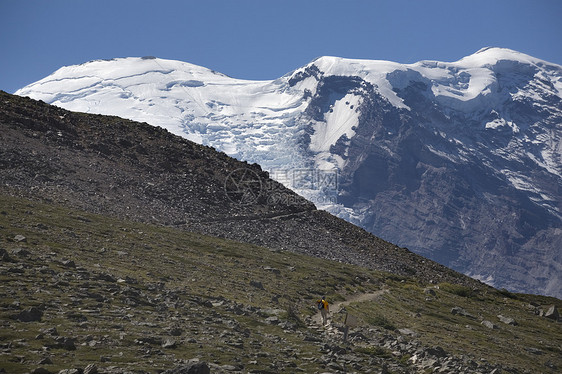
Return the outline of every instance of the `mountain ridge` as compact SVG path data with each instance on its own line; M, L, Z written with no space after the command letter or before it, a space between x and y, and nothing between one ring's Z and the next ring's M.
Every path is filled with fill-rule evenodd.
M557 245L561 242L562 137L559 125L562 121L562 67L508 49L488 48L455 62L422 61L412 64L322 57L278 79L269 81L249 81L230 78L190 64L164 60L136 58L94 62L67 74L72 68L64 68L53 74L55 81L48 77L17 92L74 110L114 114L160 125L181 136L219 149L236 158L259 164L276 179L324 209L387 239L491 284L515 290L545 293L560 292L562 261ZM337 185L317 185L319 171L337 174ZM130 71L146 71L143 77L130 75Z

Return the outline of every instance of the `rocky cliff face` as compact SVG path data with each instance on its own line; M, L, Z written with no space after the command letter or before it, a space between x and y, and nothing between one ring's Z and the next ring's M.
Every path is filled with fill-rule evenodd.
M562 239L560 207L560 163L548 160L560 161L560 125L562 121L560 97L552 95L542 95L546 103L539 110L533 101L511 97L502 103L503 113L499 114L495 109L465 112L439 103L429 89L431 83L417 76L397 92L411 110L395 108L375 92L364 91L359 107L359 120L351 140L343 135L330 150L330 158L340 157L345 160L339 174L339 204L352 209L357 222L368 230L451 267L493 284L513 289L555 294L559 292ZM345 84L332 87L334 93ZM510 87L502 87L498 94Z
M152 58L97 61L63 69L17 92L73 110L118 115L163 126L177 134L221 150L234 157L261 165L272 177L328 211L382 237L498 287L560 296L562 267L560 245L562 239L561 198L562 178L562 67L510 50L489 47L453 63L427 61L406 65L383 61L351 60L325 56L275 81L241 81L189 64Z

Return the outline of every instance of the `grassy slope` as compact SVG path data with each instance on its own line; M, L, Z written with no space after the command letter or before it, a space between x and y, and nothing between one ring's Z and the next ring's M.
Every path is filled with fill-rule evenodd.
M314 299L325 293L331 301L342 300L352 294L374 292L384 287L390 290L376 301L353 303L345 308L359 318L361 329L371 328L379 335L398 334L387 328L411 328L426 346L441 346L454 355L466 354L495 363L533 372L555 372L545 366L546 361L562 368L562 324L536 316L528 303L562 305L557 299L529 295L506 295L491 289L471 290L444 284L440 286L419 284L415 279L399 277L358 267L282 251L274 252L264 248L210 237L170 228L124 221L72 210L51 204L34 202L2 195L0 199L0 247L9 251L23 247L31 253L27 258L10 254L17 262L0 264L0 368L9 373L23 373L41 365L52 371L95 363L101 368L115 366L129 370L154 372L171 367L185 359L197 358L217 364L264 370L274 367L276 372L317 371L319 366L312 359L319 356L323 332L305 327L314 311ZM408 357L395 357L369 343L363 342L347 347L368 361L370 355L378 355L408 366ZM41 329L56 327L59 335L76 338L76 350L67 350L56 346L55 338L48 335L36 340ZM9 317L30 306L38 306L44 310L42 322L19 322ZM453 306L461 306L477 318L473 320L450 312ZM498 322L497 314L513 317L520 325L510 326ZM162 348L159 343L169 336L177 342L177 348ZM481 325L481 319L491 320L501 328L493 331ZM282 323L273 325L265 319L276 315ZM52 364L37 365L43 357L50 357ZM26 237L26 242L16 242L12 239L18 234ZM423 293L426 287L434 288L436 296ZM343 314L335 314L334 321L341 321ZM325 276L317 276L321 268ZM74 266L64 260L74 260Z

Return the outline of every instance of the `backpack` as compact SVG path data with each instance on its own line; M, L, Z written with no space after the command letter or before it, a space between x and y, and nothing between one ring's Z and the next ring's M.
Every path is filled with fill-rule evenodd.
M317 305L319 310L325 309L324 308L324 303L321 301L319 301Z

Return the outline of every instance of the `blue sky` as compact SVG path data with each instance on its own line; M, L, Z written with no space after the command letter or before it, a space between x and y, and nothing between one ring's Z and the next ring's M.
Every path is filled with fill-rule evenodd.
M400 0L283 0L279 1L257 0L153 0L0 0L0 57L0 90L11 92L50 74L62 66L82 63L94 59L148 55L184 61L204 66L237 78L252 79L275 79L323 55L368 59L380 59L408 63L426 59L446 61L455 61L486 46L496 46L514 49L562 65L562 0L473 0L469 1L443 0L408 1Z

